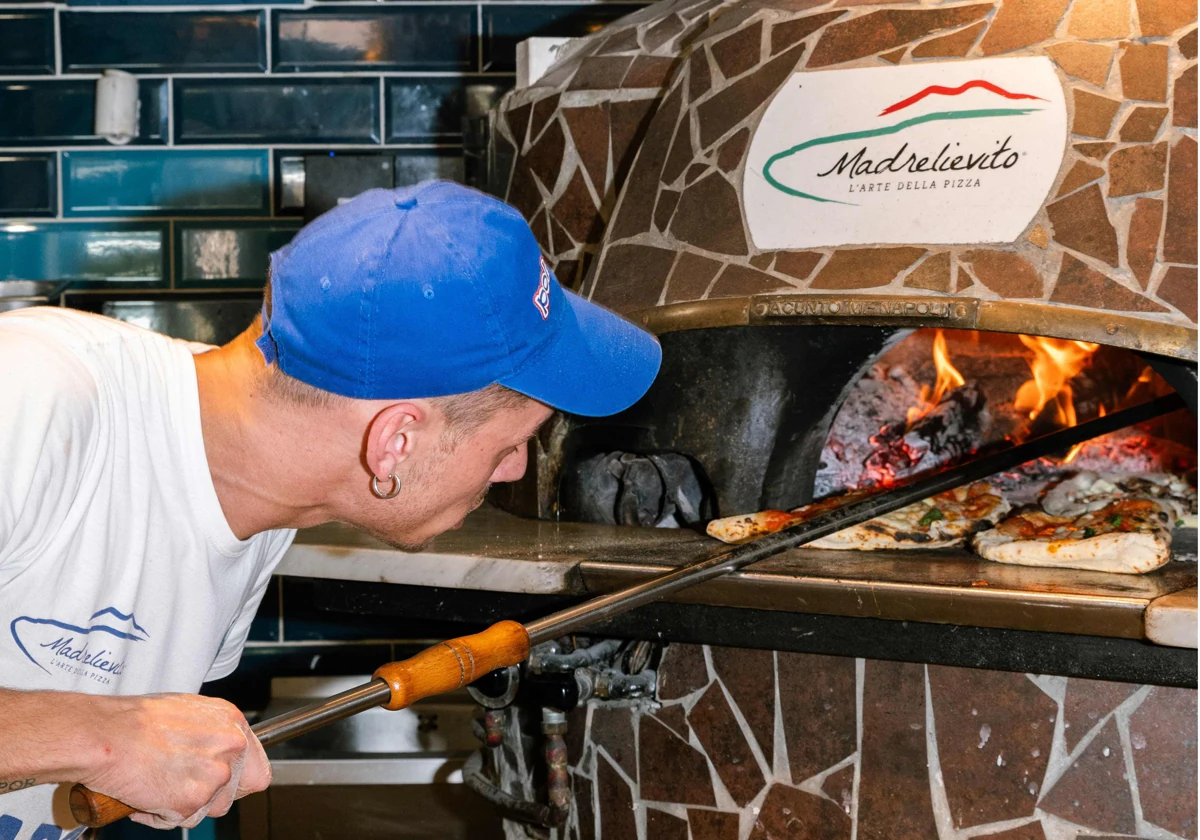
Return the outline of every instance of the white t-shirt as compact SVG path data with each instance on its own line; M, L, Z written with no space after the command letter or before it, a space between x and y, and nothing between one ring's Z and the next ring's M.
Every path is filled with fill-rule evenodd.
M112 694L197 691L202 682L228 675L236 667L254 614L273 569L295 535L291 530L268 531L241 542L232 533L221 509L205 456L193 354L209 349L98 316L50 307L40 307L0 314L0 687ZM43 785L0 794L0 840L66 840L80 833L64 805L67 786Z

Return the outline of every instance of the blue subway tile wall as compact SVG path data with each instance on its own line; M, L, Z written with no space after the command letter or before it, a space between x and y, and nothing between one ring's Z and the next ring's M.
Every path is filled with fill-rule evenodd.
M224 72L261 70L266 68L265 12L97 12L64 12L60 18L63 69L70 71L97 71L114 68L135 72Z
M0 280L70 280L76 288L112 285L158 288L166 285L167 223L93 222L68 223L58 222L10 222L0 224Z
M174 254L175 258L174 277L179 288L260 287L267 272L270 253L288 243L300 227L299 221L280 219L259 221L180 221L175 224Z
M167 295L251 293L263 286L270 252L290 241L305 214L306 165L316 166L314 155L374 155L391 161L396 186L436 177L463 180L475 177L465 163L463 120L469 101L494 102L514 84L515 45L526 36L580 36L644 6L646 0L253 0L36 0L0 2L0 278L65 279L85 295L125 295L144 289ZM110 68L138 77L137 132L126 145L115 145L95 132L97 79Z
M496 99L512 85L508 79L498 79L492 76L465 76L454 78L389 78L385 80L387 108L387 143L437 142L446 143L461 143L463 130L461 116L466 108L466 85L489 85L495 88L494 95Z
M413 71L469 71L475 69L477 48L477 13L474 6L421 6L320 8L302 11L282 10L273 15L274 69L281 72L310 71L406 70Z
M0 146L107 145L106 141L94 133L95 81L90 79L11 81L0 79ZM161 79L144 79L139 82L139 132L135 144L160 145L166 142L168 131L168 82Z
M175 134L177 143L260 143L279 142L378 143L380 138L379 81L371 78L292 78L224 79L179 79L174 82Z
M559 36L578 37L597 30L631 11L628 6L607 3L581 4L534 3L526 4L499 3L482 7L483 42L481 71L514 72L516 64L516 44L531 36Z
M55 153L37 153L0 155L0 215L53 216L57 208L56 170L57 166Z
M55 73L54 15L52 10L14 10L0 14L0 73L11 74L38 74Z
M65 216L140 216L193 214L220 215L264 215L268 213L268 153L264 150L173 150L118 150L63 152L63 203Z

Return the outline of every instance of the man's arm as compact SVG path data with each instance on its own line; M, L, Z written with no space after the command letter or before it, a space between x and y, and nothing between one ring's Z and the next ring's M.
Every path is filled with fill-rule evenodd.
M271 778L271 770L262 748L240 711L226 701L192 695L102 696L63 692L0 690L0 793L40 784L82 782L95 791L117 799L143 812L132 818L153 827L193 826L205 817L226 814L235 798L267 788Z

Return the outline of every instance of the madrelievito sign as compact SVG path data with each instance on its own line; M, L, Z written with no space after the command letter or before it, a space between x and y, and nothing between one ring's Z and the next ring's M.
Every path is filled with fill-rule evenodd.
M1067 113L1062 86L1049 58L1022 57L794 73L771 101L752 139L744 175L742 195L751 238L759 249L790 249L857 244L942 244L1011 242L1019 237L1042 205L1060 169L1067 137Z

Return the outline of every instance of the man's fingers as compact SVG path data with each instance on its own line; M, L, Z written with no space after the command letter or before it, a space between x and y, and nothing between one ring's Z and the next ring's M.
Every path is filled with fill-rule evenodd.
M235 798L240 798L246 795L266 789L270 784L272 779L272 769L261 744L250 728L248 723L242 722L247 738L248 745L245 755L240 779Z
M130 819L135 822L157 829L162 830L174 828L180 825L183 820L183 816L175 812L168 811L159 813L136 813L131 815Z

